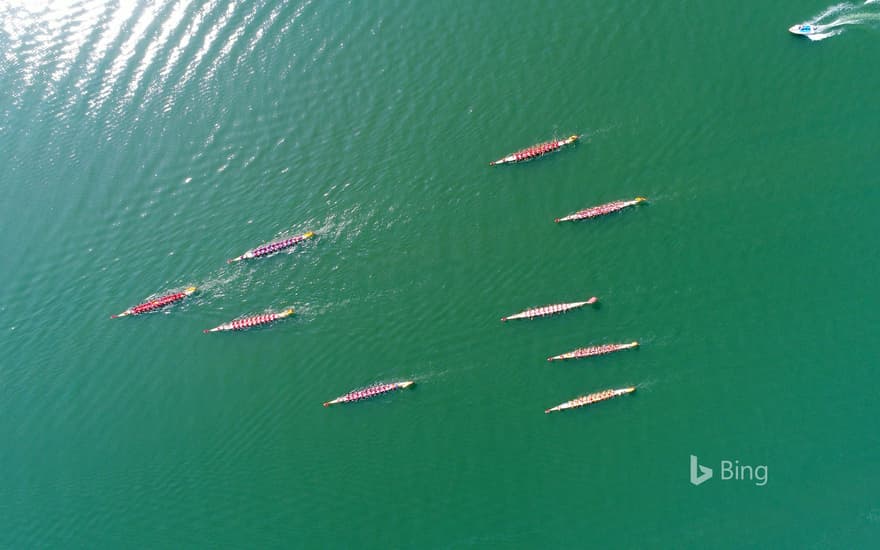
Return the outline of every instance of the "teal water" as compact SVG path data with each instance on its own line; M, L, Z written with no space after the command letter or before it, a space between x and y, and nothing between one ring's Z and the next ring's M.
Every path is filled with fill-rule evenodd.
M0 1L0 239L5 259L0 264L0 471L0 547L547 547L553 545L632 547L868 547L880 538L877 417L880 312L877 202L880 27L858 25L816 44L787 34L786 28L823 12L826 2L758 2L323 2L72 1L39 3ZM489 168L487 162L530 144L571 133L585 133L583 144L526 165ZM239 316L295 307L296 317L249 333L204 336L200 331ZM594 296L602 306L549 319L501 324L499 317L533 306ZM365 403L326 409L320 403L377 381L415 379L416 387ZM590 223L555 225L553 219L583 207L639 195L651 203ZM242 265L224 261L266 241L310 230L318 237L288 253ZM597 359L548 365L545 357L585 345L633 339L641 348ZM199 294L159 313L110 321L109 314L192 284ZM542 410L587 392L630 385L638 392L593 407L547 416ZM768 466L768 484L719 479L723 459ZM688 482L689 455L716 469L715 478L696 488Z

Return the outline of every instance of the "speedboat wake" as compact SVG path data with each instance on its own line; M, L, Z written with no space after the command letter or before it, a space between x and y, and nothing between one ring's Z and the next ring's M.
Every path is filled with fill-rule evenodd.
M850 26L873 25L880 25L880 0L867 0L863 3L841 3L831 6L809 21L794 25L788 29L793 34L807 37L812 41L820 41L841 34Z

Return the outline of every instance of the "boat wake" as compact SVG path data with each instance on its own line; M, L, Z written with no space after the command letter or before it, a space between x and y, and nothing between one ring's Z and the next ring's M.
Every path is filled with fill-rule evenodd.
M848 27L857 26L870 26L875 27L880 26L880 0L867 0L862 3L851 3L847 2L836 4L828 8L810 20L804 23L813 26L815 30L809 34L804 35L812 41L820 41L843 33Z

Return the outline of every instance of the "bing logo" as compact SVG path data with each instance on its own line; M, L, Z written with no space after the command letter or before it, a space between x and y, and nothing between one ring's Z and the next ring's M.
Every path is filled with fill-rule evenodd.
M754 481L756 486L763 486L767 484L768 478L768 467L764 465L753 466L742 464L737 460L732 461L728 460L722 460L720 464L720 479L723 481L733 480L742 481L746 480L750 481ZM696 487L713 478L713 469L699 464L698 457L694 455L690 455L690 483Z

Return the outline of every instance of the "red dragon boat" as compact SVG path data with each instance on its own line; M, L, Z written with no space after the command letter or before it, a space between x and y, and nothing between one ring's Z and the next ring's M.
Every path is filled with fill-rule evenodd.
M589 300L580 302L566 303L543 306L526 310L516 314L501 318L502 323L509 320L522 319L526 318L531 319L547 316L564 312L587 305L595 304L598 300L596 297L591 297Z
M510 154L498 160L489 163L490 166L512 163L516 163L531 160L552 152L557 151L565 146L576 142L581 137L577 135L571 135L568 138L550 141L532 146Z
M404 389L413 385L415 381L402 381L404 382L385 383L372 386L359 390L352 391L331 401L326 402L322 405L326 407L334 404L345 403L367 399L392 391L399 389Z
M181 300L195 292L197 288L193 286L187 288L183 291L162 296L148 301L128 309L119 314L111 316L111 319L121 317L132 315L138 315L152 311L163 307Z
M314 236L314 233L310 231L302 235L297 236L265 244L248 251L241 255L235 258L227 260L227 263L230 263L267 256L279 251L293 246Z
M548 361L583 358L607 354L636 347L639 345L636 341L626 344L607 344L582 348L577 349L566 353L550 357L546 360Z
M207 329L202 332L206 333L242 330L271 323L277 320L282 319L294 314L294 310L291 308L279 313L271 313L242 318L231 321L218 326L211 329Z
M546 410L545 414L552 412L581 407L616 397L622 395L631 393L635 391L636 387L629 387L620 389L610 389L594 393L584 396L576 398Z
M584 209L564 217L555 219L556 223L568 221L573 221L587 219L606 215L640 203L648 200L643 197L638 197L629 201L616 201L605 204Z

